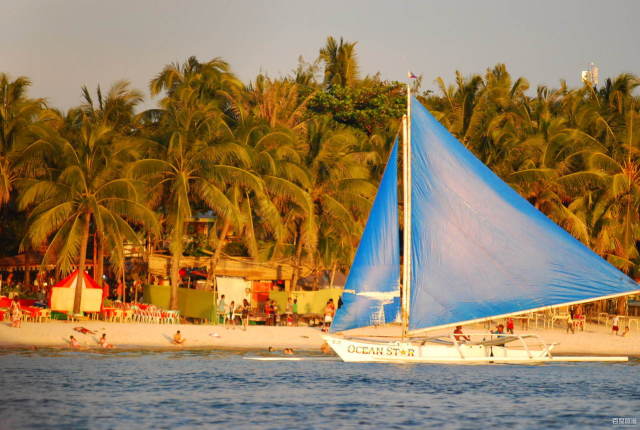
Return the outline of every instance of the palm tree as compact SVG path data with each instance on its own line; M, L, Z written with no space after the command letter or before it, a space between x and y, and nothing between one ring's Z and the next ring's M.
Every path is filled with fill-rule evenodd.
M148 158L134 162L130 170L134 177L146 179L151 186L152 192L166 218L165 224L170 243L171 261L170 265L171 283L170 308L178 309L179 262L184 250L183 236L185 224L192 216L192 202L197 202L215 211L225 221L226 230L240 219L237 207L226 193L231 182L250 189L261 189L260 179L247 170L233 164L249 166L250 162L245 150L233 140L233 135L225 120L225 116L215 100L208 100L197 85L188 78L183 84L171 88L171 95L162 100L162 110L159 116L158 132L155 138L159 143Z
M128 81L121 80L113 84L106 96L103 96L100 86L97 87L95 101L87 87L83 85L82 92L84 103L80 108L89 122L106 126L114 130L110 135L111 142L107 142L107 146L113 147L127 145L129 153L129 158L139 158L140 152L135 149L144 147L145 140L136 135L135 114L135 107L144 100L141 92L131 89ZM94 258L95 270L94 275L99 285L102 285L103 266L106 241L113 238L103 237L101 231L97 230L94 233ZM111 250L112 256L111 261L119 268L124 267L123 242L117 241L107 248ZM115 169L124 170L126 159L118 165L109 166ZM124 273L118 274L124 278Z
M339 43L331 36L327 38L326 45L319 51L319 60L325 63L324 81L325 85L338 85L346 87L353 87L357 81L359 76L359 68L355 48L357 42L345 42L341 37Z
M30 211L27 231L21 247L47 245L44 262L55 261L61 272L68 273L75 263L81 274L85 268L87 248L91 225L105 237L109 237L113 242L120 243L124 240L138 242L137 232L130 223L141 225L154 231L157 224L154 213L141 203L137 185L131 180L119 176L115 167L128 157L129 144L111 145L112 128L105 124L92 122L81 110L71 110L65 119L52 111L47 113L51 122L65 125L58 129L42 130L38 144L44 151L54 155L48 178L26 179L19 200L19 208ZM82 286L81 276L75 294L74 313L80 313Z
M184 64L174 63L166 66L150 83L151 96L155 96L165 91L168 97L173 97L176 92L188 87L194 90L197 98L203 101L216 103L216 107L226 112L229 106L243 86L237 78L230 70L229 64L220 58L214 58L204 63L199 62L196 57L192 56L187 59Z
M22 174L33 173L35 165L24 164L25 149L34 141L32 127L43 107L44 103L42 99L30 99L26 97L26 92L31 83L27 77L19 77L12 81L6 74L0 72L0 207L9 202L16 182Z

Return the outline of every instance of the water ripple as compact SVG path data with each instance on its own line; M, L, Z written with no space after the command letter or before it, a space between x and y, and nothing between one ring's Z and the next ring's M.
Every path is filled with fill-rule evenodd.
M3 397L0 403L0 429L46 428L61 429L129 429L256 428L267 429L300 428L320 429L437 428L471 429L494 427L519 429L556 428L610 428L612 417L640 417L636 411L640 400L637 360L624 364L558 364L539 366L465 366L350 364L332 361L271 362L242 360L243 353L212 351L72 351L43 349L36 351L0 351L0 387Z

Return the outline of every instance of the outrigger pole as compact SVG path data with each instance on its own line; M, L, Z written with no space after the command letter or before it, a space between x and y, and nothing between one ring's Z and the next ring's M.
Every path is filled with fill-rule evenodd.
M403 218L404 222L403 235L403 273L401 310L402 334L403 339L407 336L408 330L410 306L410 287L411 265L411 112L410 108L411 104L411 93L409 85L407 85L407 114L403 116L402 121L403 129L403 195L404 209Z

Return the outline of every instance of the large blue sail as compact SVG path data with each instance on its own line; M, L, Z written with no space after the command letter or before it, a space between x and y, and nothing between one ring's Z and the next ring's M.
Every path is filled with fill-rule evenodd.
M331 327L332 332L395 321L399 312L399 259L399 236L397 178L398 173L397 150L398 145L396 140L382 178L380 185L345 285L342 297L343 305L337 312Z
M412 99L411 147L412 203L411 285L409 330L415 330L584 300L638 290L637 284L554 223L513 190L482 163L439 123L417 100Z

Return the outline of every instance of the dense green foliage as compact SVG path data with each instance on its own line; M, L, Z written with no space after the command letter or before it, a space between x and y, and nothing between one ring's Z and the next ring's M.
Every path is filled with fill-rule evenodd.
M56 260L63 272L86 253L87 234L94 232L99 250L121 265L122 243L148 241L172 254L172 285L177 285L178 256L186 252L213 254L211 272L222 255L243 255L260 261L289 262L299 268L348 269L368 214L389 150L405 109L405 92L403 84L382 80L379 75L360 77L354 44L329 38L314 64L301 63L291 76L274 79L261 75L247 85L238 80L227 63L218 58L202 63L192 57L183 64L168 64L150 83L151 94L163 96L157 109L135 113L142 96L122 82L116 83L105 98L98 89L96 101L84 87L85 104L64 114L26 96L29 79L0 75L0 212L4 237L23 235L23 248L49 245L48 257ZM525 78L513 79L502 64L481 75L457 76L451 86L438 77L439 93L418 93L419 100L454 134L487 165L544 213L621 269L638 277L640 225L639 99L633 93L640 81L635 75L624 74L597 87L568 88L564 81L558 89L540 87L531 92ZM208 236L194 237L185 226L196 214L209 211L215 222ZM21 208L28 224L20 227L7 221Z

